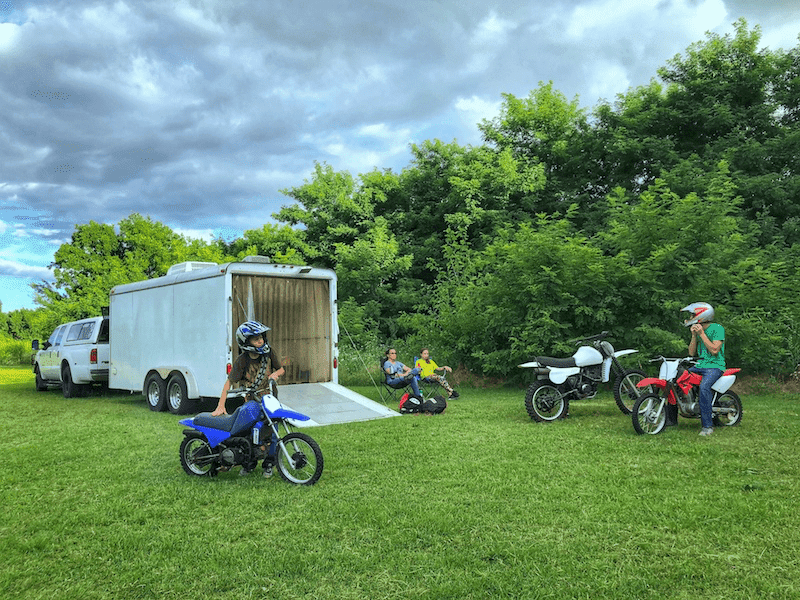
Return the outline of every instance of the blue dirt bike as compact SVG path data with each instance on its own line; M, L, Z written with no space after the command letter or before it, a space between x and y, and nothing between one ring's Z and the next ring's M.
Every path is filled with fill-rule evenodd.
M293 421L308 421L310 417L286 408L277 400L274 380L270 380L270 393L264 395L259 402L253 400L247 401L230 415L214 417L208 411L178 422L190 428L183 431L184 438L180 446L180 461L185 472L190 475L212 477L237 465L249 470L255 469L259 461L274 453L274 461L281 476L288 482L303 485L313 485L320 478L323 468L323 455L317 442L307 434L292 431ZM244 396L246 392L241 390L229 393L229 397Z

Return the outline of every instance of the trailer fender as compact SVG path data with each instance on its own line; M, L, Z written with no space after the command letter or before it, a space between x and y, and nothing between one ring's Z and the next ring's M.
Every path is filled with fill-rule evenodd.
M187 392L187 397L190 399L196 399L200 397L199 391L199 387L195 378L190 369L184 366L159 366L150 370L158 372L162 379L166 382L173 373L177 372L181 374L186 382Z

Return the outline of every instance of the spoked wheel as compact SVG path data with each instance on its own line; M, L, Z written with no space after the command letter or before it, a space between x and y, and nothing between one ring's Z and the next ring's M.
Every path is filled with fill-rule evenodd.
M530 417L538 422L543 422L552 421L566 416L568 409L568 399L553 385L545 381L537 381L532 384L528 388L525 401L526 409Z
M637 370L627 370L614 382L613 394L617 405L623 414L629 415L632 411L635 401L640 397L648 393L652 393L652 389L648 386L641 388L637 387L638 383L647 377L644 372Z
M634 428L638 434L649 434L654 435L660 433L665 428L666 422L666 399L660 397L656 394L646 394L636 400L633 406L631 415Z
M323 457L319 445L309 435L294 432L285 436L279 441L276 453L278 471L285 480L291 483L303 485L312 485L317 482L323 472Z
M217 456L204 436L198 433L186 435L180 446L180 458L181 464L185 472L190 475L210 477L217 475L216 460Z
M740 399L737 394L731 391L728 391L716 397L712 405L713 420L713 424L717 426L736 426L741 422L742 414L742 405Z

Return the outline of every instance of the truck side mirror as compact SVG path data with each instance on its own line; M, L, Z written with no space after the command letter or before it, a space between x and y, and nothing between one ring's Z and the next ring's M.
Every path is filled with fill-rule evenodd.
M38 339L34 339L32 342L32 350L34 351L38 351L39 349L39 341Z

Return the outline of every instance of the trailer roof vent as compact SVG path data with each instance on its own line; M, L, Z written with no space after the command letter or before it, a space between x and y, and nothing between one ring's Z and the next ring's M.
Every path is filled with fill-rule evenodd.
M173 265L168 270L167 275L171 275L173 274L193 271L218 266L217 263L210 262L188 261Z
M271 264L271 260L269 256L254 255L250 255L243 258L240 262L249 263L258 263Z

